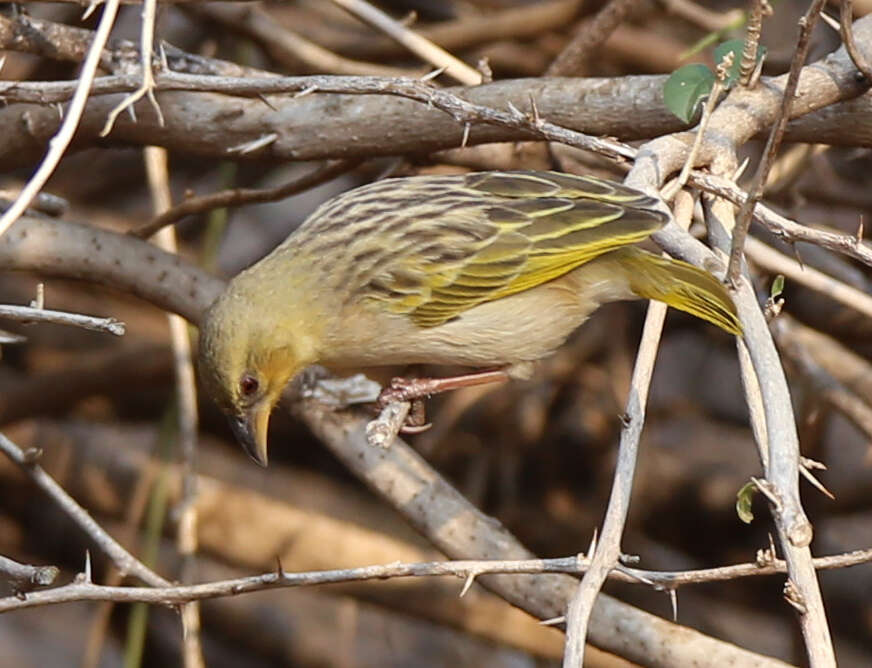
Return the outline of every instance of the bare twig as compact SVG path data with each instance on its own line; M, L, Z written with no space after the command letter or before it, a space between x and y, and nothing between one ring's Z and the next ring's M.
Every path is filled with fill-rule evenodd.
M695 163L712 113L717 104L722 93L727 70L731 64L732 52L726 54L723 62L718 64L717 71L717 76L703 108L702 114L694 136L694 142L677 179L662 189L661 195L667 202L672 200L676 193L685 186Z
M632 380L626 408L613 486L603 526L602 536L598 544L590 567L571 602L567 612L567 629L566 648L563 664L565 668L572 668L582 665L588 624L595 600L610 570L617 564L620 554L620 542L629 505L639 441L643 424L649 386L667 308L663 303L650 302Z
M582 22L577 29L571 40L549 67L545 76L576 76L583 72L589 58L609 37L614 30L622 23L633 7L637 4L635 0L612 0L591 20Z
M119 5L119 0L106 0L100 22L94 35L94 39L83 64L73 97L60 128L49 143L49 149L39 167L22 190L15 202L0 218L0 236L4 233L22 214L47 181L60 161L74 135L83 113L103 50L113 26Z
M790 279L822 294L872 319L872 297L863 291L846 284L812 267L801 265L796 259L785 255L756 239L749 237L746 241L746 254L754 263L775 274L782 274Z
M390 446L399 433L411 409L411 403L407 401L389 403L384 407L378 417L367 424L366 431L367 439L372 446L386 448Z
M197 470L196 448L198 419L194 369L192 360L191 345L186 321L178 315L168 314L178 399L178 439L182 464L182 492L178 510L177 544L182 560L182 582L191 582L196 579L196 567L195 558L197 546L196 482ZM160 214L171 207L171 195L169 185L169 174L166 150L158 147L146 147L145 152L146 170L155 213ZM200 624L199 606L196 602L183 605L181 612L184 633L183 654L185 668L199 668L205 665L200 639ZM156 245L169 252L174 253L178 251L174 228L164 228L157 234Z
M105 136L110 133L118 115L129 108L131 114L135 114L134 109L135 103L143 97L147 96L156 114L159 125L164 126L163 116L154 94L155 83L152 66L154 34L157 0L143 0L142 19L140 42L140 55L141 83L138 89L123 99L109 114L100 135Z
M865 78L868 85L872 85L872 68L866 58L858 48L854 39L853 30L853 0L841 0L840 5L840 32L842 40L849 55L859 71Z
M727 276L729 282L735 286L740 273L743 248L750 224L754 207L762 195L763 189L770 168L780 145L790 114L800 77L808 52L811 33L826 0L814 0L805 14L800 20L800 32L787 80L784 88L781 106L774 122L760 163L748 192L748 197L736 217L736 227L733 233Z
M35 462L39 455L38 451L23 451L2 433L0 433L0 450L11 460L19 466L24 473L74 520L114 563L122 573L134 575L144 582L154 587L163 587L170 586L169 582L144 565L125 549L94 521L84 508L79 505Z
M754 209L754 216L761 225L786 243L807 242L850 257L872 267L872 246L855 236L848 235L800 224L781 215L761 203L757 203ZM747 195L734 182L724 178L699 172L691 172L689 179L690 183L706 191L724 198L737 206L747 201Z
M131 235L142 238L147 238L167 225L172 224L187 216L208 211L216 208L240 206L247 204L276 201L319 185L351 170L360 164L361 160L338 160L329 162L309 173L284 184L272 188L254 189L237 188L188 199L155 216L152 220L130 231Z
M808 655L813 666L834 666L834 656L829 629L809 546L813 535L813 529L802 506L799 491L801 463L798 438L788 385L764 315L757 303L756 296L748 278L743 274L734 298L744 329L744 340L738 341L743 383L755 421L753 425L766 477L760 483L767 492L780 543L788 565L791 585L803 601L804 612L799 619ZM719 247L726 248L728 240L716 233L734 228L732 206L712 206L707 217L713 237ZM762 401L764 424L759 424L759 405Z
M573 556L565 558L513 560L475 560L399 563L344 569L290 573L273 571L259 575L200 584L157 587L109 586L78 582L29 594L25 597L0 598L0 613L26 608L87 600L96 600L174 605L271 589L412 577L452 576L463 579L491 574L559 574L581 575L590 568L590 560ZM784 560L768 559L763 563L748 563L716 568L685 571L654 571L625 567L615 568L610 574L610 579L635 584L643 584L660 589L674 589L685 585L734 580L747 577L767 576L787 572ZM821 570L845 568L869 563L872 559L872 548L814 559L815 567Z
M481 74L435 44L411 30L363 0L333 0L333 2L361 20L386 34L432 65L437 68L445 67L445 73L464 85L476 85L482 82Z
M259 5L204 4L190 4L185 9L196 16L206 17L236 31L241 31L262 43L265 48L278 62L298 70L300 61L315 71L331 74L366 75L397 77L406 76L412 77L424 73L402 68L347 59L325 48L286 28Z
M768 4L768 0L754 0L750 14L747 20L747 25L740 65L740 80L743 86L748 86L752 84L752 77L757 69L757 56L762 28L762 22L764 15L771 14L771 9Z
M14 305L0 305L0 317L27 323L43 322L75 326L121 336L125 334L125 324L111 317L105 318L60 311Z
M648 393L667 310L666 305L660 302L650 302L635 363L625 410L622 420L623 424L613 483L602 531L596 545L589 568L571 601L566 614L567 636L563 662L564 668L574 668L583 664L588 625L595 601L610 572L621 562L621 540L629 506L640 439L645 417ZM693 202L689 193L680 193L676 198L676 217L686 230L692 218Z

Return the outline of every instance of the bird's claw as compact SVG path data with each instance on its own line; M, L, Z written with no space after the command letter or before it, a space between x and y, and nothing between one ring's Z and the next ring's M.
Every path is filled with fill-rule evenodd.
M428 430L432 425L426 421L426 408L424 400L431 393L432 379L412 379L398 377L391 379L388 386L383 389L376 402L376 408L380 411L391 403L410 402L410 410L399 433L410 434L416 434Z

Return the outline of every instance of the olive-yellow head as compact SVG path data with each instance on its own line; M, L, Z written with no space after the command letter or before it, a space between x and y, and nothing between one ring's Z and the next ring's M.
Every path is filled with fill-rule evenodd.
M205 313L200 330L199 357L200 376L209 393L227 416L234 434L247 453L257 462L265 466L267 462L267 433L269 416L288 381L306 366L315 361L306 346L309 335L301 320L277 307L275 301L281 299L269 284L264 284L262 275L250 270L237 276Z

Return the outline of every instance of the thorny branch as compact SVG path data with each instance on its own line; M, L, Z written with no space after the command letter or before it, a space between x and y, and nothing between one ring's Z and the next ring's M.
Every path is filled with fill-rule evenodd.
M155 587L109 586L77 581L65 585L20 596L0 598L0 613L26 608L78 601L96 600L174 605L271 589L412 577L452 576L464 579L495 574L529 575L551 573L582 575L590 568L590 559L573 556L563 558L516 560L471 560L392 564L326 571L288 573L283 570L235 579L198 584ZM782 560L766 558L763 562L689 571L652 571L622 566L611 571L608 578L628 583L651 586L656 589L673 590L685 585L734 580L738 578L764 576L785 573L787 568ZM869 563L872 559L872 550L859 550L848 553L817 558L814 565L821 570L844 568Z

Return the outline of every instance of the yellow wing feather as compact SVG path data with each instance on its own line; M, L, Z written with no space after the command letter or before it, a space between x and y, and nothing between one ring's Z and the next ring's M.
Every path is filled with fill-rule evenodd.
M315 255L326 253L340 241L332 235L340 217L353 231L340 239L350 258L346 265L354 268L354 275L340 278L358 286L358 295L381 302L380 306L394 313L406 315L421 327L439 326L480 304L537 287L605 254L617 254L632 290L641 297L658 299L711 322L734 334L741 331L732 301L721 284L713 276L688 264L661 258L631 246L649 237L667 221L653 198L625 186L600 179L547 172L488 172L456 176L435 176L377 182L358 190L354 198L336 198L322 217L313 216L304 242ZM387 260L372 262L371 236L375 231L388 249Z
M666 216L650 208L654 201L642 194L616 185L590 178L548 173L487 173L473 176L465 185L473 191L471 200L477 202L477 223L491 228L492 235L451 272L454 279L446 285L429 284L428 294L410 314L416 323L423 326L436 326L481 303L518 293L554 279L605 253L625 245L642 241L665 223Z

